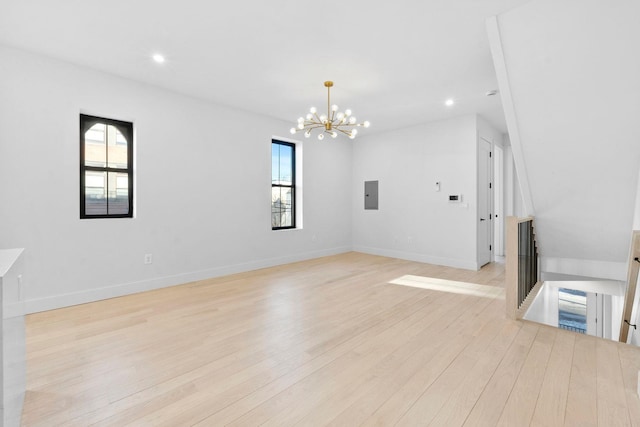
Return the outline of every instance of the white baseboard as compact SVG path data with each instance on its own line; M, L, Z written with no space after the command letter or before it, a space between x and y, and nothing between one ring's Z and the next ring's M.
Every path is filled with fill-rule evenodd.
M445 266L464 269L478 271L480 267L477 262L433 256L423 254L370 247L360 246L354 246L353 250L358 252L407 260Z
M226 266L168 276L92 289L41 298L32 299L24 301L24 308L25 314L40 312L122 296L211 278L244 272L327 256L334 255L351 251L351 247L340 247L318 251L309 252L288 256L264 259Z

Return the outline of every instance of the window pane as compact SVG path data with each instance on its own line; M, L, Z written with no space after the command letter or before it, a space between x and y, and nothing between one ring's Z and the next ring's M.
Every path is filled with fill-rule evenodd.
M85 158L85 165L92 166L102 167L106 166L106 126L103 124L96 124L85 132L84 140Z
M587 309L586 292L574 290L571 289L559 288L558 293L559 301L559 320L558 327L580 333L586 333L587 325Z
M128 174L124 173L102 172L96 172L93 171L85 173L85 211L86 215L122 215L129 213L129 207Z
M109 198L108 203L108 214L115 215L127 214L129 212L128 181L128 174L124 173L120 173L108 172L108 194Z
M128 158L127 141L122 133L114 126L108 124L107 129L108 164L108 167L117 168L127 168L128 162Z
M292 227L292 199L293 189L289 187L272 187L272 227Z
M278 184L279 178L279 169L280 149L281 145L279 144L272 143L272 184Z
M291 146L280 144L272 144L272 184L291 185L293 184L293 147Z
M86 215L103 215L107 214L106 182L106 172L85 172L85 211Z

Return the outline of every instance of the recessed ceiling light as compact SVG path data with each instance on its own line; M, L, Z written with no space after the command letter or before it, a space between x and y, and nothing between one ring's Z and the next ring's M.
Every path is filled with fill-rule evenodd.
M155 62L159 64L161 64L165 62L166 60L164 56L160 54L154 54L152 57Z
M445 105L449 107L454 105L454 100L452 99L448 99L445 101Z

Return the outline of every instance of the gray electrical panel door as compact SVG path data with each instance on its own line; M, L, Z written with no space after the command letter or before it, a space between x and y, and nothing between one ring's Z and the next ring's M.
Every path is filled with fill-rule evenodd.
M365 187L364 185L365 195L364 199L365 201L365 210L378 210L378 181L365 181Z

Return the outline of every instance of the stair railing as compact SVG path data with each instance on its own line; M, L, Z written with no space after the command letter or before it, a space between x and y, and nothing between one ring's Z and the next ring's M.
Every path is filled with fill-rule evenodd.
M535 236L533 221L533 217L520 218L516 217L507 217L506 244L506 264L505 283L506 317L513 319L521 318L526 309L533 299L540 287L538 261L539 256Z

